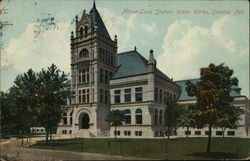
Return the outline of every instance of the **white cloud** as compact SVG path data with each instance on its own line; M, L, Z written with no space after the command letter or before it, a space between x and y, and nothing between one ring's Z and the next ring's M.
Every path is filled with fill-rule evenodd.
M248 95L249 83L249 42L248 38L249 34L247 23L230 16L224 16L213 22L213 24L209 27L202 27L193 25L190 21L182 20L178 20L171 24L167 30L162 47L164 52L157 58L159 68L176 80L194 78L199 78L199 68L208 66L211 63L219 64L224 63L235 71L235 76L239 78L240 82L239 86L243 88L243 93Z
M144 30L148 32L157 34L158 33L157 30L157 25L156 24L152 22L153 23L147 24L142 24L141 26Z
M3 66L9 66L11 65L14 69L18 71L23 72L30 68L36 70L41 70L41 68L45 68L49 66L53 63L57 65L61 69L69 73L70 69L70 24L61 22L62 23L58 23L56 28L52 28L47 30L44 30L36 23L29 24L24 32L17 38L11 40L8 46L5 50L5 54L3 56Z
M123 16L118 16L113 12L109 9L105 8L98 8L99 12L100 13L106 27L112 39L114 39L114 36L117 35L118 37L118 52L124 51L124 49L128 47L127 45L130 40L130 36L133 30L134 31L135 29L136 15L131 15L127 18L121 17Z

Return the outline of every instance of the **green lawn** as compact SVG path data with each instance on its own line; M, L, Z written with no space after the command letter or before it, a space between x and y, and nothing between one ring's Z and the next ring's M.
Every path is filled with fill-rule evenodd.
M43 141L38 142L29 148L35 148L57 150L61 150L70 151L98 153L116 155L133 156L154 159L198 159L198 160L205 159L242 159L248 157L250 152L250 139L244 138L212 138L212 146L211 153L206 153L207 138L187 138L169 139L171 140L163 139L119 139L116 141L113 139L100 139L95 138L91 139L78 139L58 140L51 142L47 144Z

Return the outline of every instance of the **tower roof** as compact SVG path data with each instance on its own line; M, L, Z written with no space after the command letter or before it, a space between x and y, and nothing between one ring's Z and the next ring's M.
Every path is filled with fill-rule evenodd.
M109 34L106 28L100 15L96 7L95 2L94 0L93 5L93 6L89 14L90 14L91 18L91 23L92 21L91 27L95 28L95 26L98 27L96 28L98 33L107 38L111 39Z

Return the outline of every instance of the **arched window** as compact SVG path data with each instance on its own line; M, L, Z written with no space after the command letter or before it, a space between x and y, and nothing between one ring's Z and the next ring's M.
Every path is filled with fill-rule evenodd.
M85 37L88 33L88 26L85 26L84 30L85 32Z
M83 34L83 28L81 26L80 31L80 35L82 38Z
M155 125L159 124L158 123L158 111L159 110L155 109Z
M159 122L160 126L162 124L162 120L163 114L161 109L159 112Z
M136 119L136 124L142 124L142 110L140 109L136 109L135 115Z
M73 121L72 117L73 115L73 110L70 114L70 125L72 125Z
M63 115L63 124L66 125L67 125L67 115L66 111Z
M131 124L131 112L128 108L127 111L126 109L124 113L125 115L125 124Z
M88 57L89 55L89 51L86 49L82 49L79 54L79 58L84 57Z

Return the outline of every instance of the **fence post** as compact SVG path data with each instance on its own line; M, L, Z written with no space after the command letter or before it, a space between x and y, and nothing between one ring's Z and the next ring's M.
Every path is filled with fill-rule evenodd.
M166 140L165 143L165 152L164 156L165 160L168 160L168 156L167 151L168 147L167 146L168 144Z
M83 152L83 138L81 138L81 152Z
M121 140L119 143L119 154L122 155L121 144Z
M111 141L108 141L108 148L111 155Z

